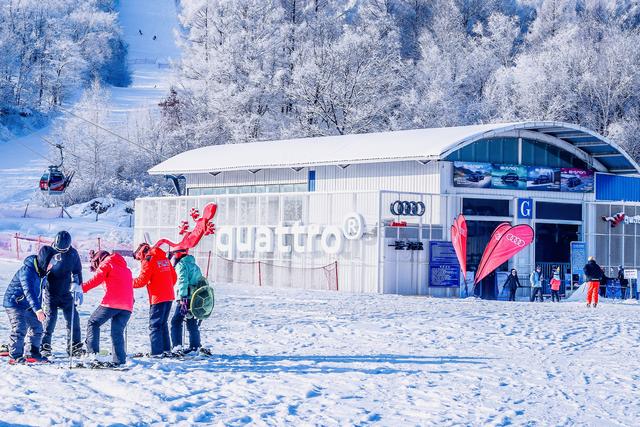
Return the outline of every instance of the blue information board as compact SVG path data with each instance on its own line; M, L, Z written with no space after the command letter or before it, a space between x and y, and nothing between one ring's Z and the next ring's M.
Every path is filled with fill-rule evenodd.
M429 241L429 286L438 287L458 287L460 282L460 267L452 243L448 241Z
M579 283L582 283L583 279L583 269L587 261L587 255L586 242L580 241L574 241L570 243L570 251L571 273L572 276L576 274L579 276Z

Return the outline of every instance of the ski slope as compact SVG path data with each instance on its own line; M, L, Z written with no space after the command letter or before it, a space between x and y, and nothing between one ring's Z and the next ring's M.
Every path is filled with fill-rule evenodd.
M126 119L126 114L138 111L146 112L150 109L157 109L159 101L167 96L170 87L174 80L174 70L172 66L180 57L180 51L176 43L176 38L179 32L178 14L174 0L136 0L120 2L119 11L119 21L123 31L123 36L128 46L128 60L132 81L131 85L125 88L111 87L112 120L116 123L120 123Z
M11 366L0 362L0 374L4 382L0 390L0 422L27 425L328 425L438 426L457 425L499 426L514 425L553 425L634 426L640 416L640 376L636 367L640 348L639 305L606 304L589 311L580 303L515 303L324 292L217 285L215 314L203 324L203 341L216 355L210 359L185 361L133 359L127 372L68 370L62 366ZM136 290L136 308L128 330L128 353L147 351L147 298L145 290ZM84 336L87 319L102 294L96 289L87 294L80 313ZM18 264L0 260L1 292ZM6 315L0 314L0 338L5 342L9 328ZM59 328L53 344L61 352L64 332ZM103 341L108 349L108 333L103 332Z

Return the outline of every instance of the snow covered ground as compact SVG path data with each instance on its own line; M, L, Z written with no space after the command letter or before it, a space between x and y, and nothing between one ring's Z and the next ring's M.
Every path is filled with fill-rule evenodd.
M587 310L582 303L516 303L337 293L218 285L215 315L204 324L204 342L216 354L212 359L187 361L134 359L128 372L68 370L59 365L39 366L11 366L0 362L0 374L4 383L0 390L0 422L47 425L117 425L249 425L554 425L633 426L640 416L640 377L637 367L640 344L639 305L603 303L597 310ZM147 298L144 290L138 291L135 312L129 328L129 353L147 350ZM89 293L81 311L83 334L88 316L101 297L99 289ZM0 260L0 277L3 288L18 263ZM0 315L0 337L6 342L8 323L5 314ZM60 352L64 333L59 329L54 344Z

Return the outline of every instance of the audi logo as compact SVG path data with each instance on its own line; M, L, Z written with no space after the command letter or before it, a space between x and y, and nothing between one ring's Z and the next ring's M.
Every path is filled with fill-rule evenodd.
M397 200L391 204L390 208L390 212L394 215L401 216L421 216L425 214L426 208L424 203L420 201L403 201Z
M525 245L525 241L522 239L510 233L505 236L505 237L507 240L511 242L515 245L519 247L524 247Z

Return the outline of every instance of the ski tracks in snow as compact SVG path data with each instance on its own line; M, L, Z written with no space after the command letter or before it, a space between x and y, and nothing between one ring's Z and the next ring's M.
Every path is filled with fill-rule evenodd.
M1 420L8 423L45 424L210 425L430 425L633 425L640 414L638 382L635 366L640 338L637 320L639 305L605 304L592 311L577 303L514 303L323 292L220 285L216 289L216 306L213 317L203 324L203 341L215 354L212 358L176 360L133 359L128 372L77 370L68 371L57 366L18 367L0 366L6 386L0 390ZM148 350L146 292L136 291L136 308L128 329L129 353ZM102 296L96 292L87 294L81 314L83 333L89 313ZM8 336L8 324L5 316L0 316L0 336ZM59 328L53 344L64 342L64 331ZM0 262L0 269L13 269L17 264ZM108 334L105 330L103 348L108 348ZM6 284L10 274L0 274Z

